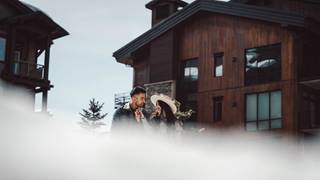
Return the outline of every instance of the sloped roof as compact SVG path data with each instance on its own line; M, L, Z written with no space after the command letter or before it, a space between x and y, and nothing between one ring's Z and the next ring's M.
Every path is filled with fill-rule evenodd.
M36 7L32 5L22 1L19 1L26 6L31 10L34 12L38 12L39 11L43 12L43 11Z
M4 0L6 1L10 4L17 8L21 13L21 15L15 16L8 19L3 20L3 22L10 23L15 23L22 19L29 19L36 18L39 20L44 21L49 24L50 24L50 27L52 27L52 33L51 31L52 37L52 39L55 39L60 38L64 36L69 35L69 33L52 19L52 18L43 11L40 9L36 7L25 2L24 2L17 0Z
M153 40L193 15L198 12L203 11L211 12L242 17L253 19L281 24L285 24L289 26L305 27L305 17L300 14L291 13L273 9L248 5L244 4L224 2L211 0L197 0L195 1L176 13L172 15L165 20L157 24L149 30L143 34L116 51L113 55L116 59L116 60L120 62L127 58L131 56L131 54L140 48L149 43Z
M315 3L320 4L320 1L318 0L300 0L298 1L302 1L310 3ZM230 0L230 2L242 3L246 3L251 0Z
M179 6L184 7L187 5L188 5L188 3L184 1L180 0L153 0L151 1L145 5L147 7L145 8L151 9L155 4L165 1L174 2L178 4Z

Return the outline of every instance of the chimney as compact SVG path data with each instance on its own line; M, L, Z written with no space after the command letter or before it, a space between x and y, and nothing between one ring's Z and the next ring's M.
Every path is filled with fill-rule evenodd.
M181 0L153 0L146 4L146 8L151 10L152 12L152 26L153 26L161 21L165 19L176 12L181 8L182 8L189 4Z

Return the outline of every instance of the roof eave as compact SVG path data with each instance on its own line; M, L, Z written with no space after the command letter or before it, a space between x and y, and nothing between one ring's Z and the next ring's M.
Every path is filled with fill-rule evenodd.
M69 35L69 32L68 32L62 27L54 21L47 15L44 13L40 11L36 12L35 12L19 16L6 19L3 20L2 23L7 23L12 24L19 23L21 19L22 20L29 20L29 21L35 18L39 17L40 20L44 20L52 27L51 36L52 34L52 39L56 39Z
M133 66L133 57L130 55L126 55L128 56L119 57L117 58L116 56L116 61L119 63L131 66Z
M220 2L208 0L197 0L187 6L165 20L159 23L151 29L141 35L118 50L114 52L113 56L118 60L137 50L150 42L156 38L187 19L191 16L200 11L206 11L224 14L229 15L239 16L248 18L252 18L263 21L277 23L282 25L291 26L304 27L305 19L303 15L297 14L275 10L267 8L248 5L236 3Z

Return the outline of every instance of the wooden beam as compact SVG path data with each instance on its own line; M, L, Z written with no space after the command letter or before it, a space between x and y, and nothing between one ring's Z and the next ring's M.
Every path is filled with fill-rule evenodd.
M45 113L47 112L48 108L47 104L48 106L48 92L46 89L44 92L43 90L42 99L42 112Z
M44 49L40 49L40 51L37 51L36 58L37 58L46 50Z
M46 89L50 90L50 87L51 89L53 85L50 85L50 81L40 80L33 79L21 76L13 75L9 75L3 74L2 77L5 80L12 83L21 85L31 87L41 87L42 89Z
M44 78L45 80L49 80L49 69L50 55L51 39L50 35L49 37L48 35L47 39L45 53L45 57L44 72Z
M50 54L50 49L52 42L51 44L51 39L50 35L48 35L46 43L45 56L44 73L44 78L47 82L49 78L49 70ZM42 112L46 113L47 112L48 96L48 90L50 89L46 89L43 91L42 100Z

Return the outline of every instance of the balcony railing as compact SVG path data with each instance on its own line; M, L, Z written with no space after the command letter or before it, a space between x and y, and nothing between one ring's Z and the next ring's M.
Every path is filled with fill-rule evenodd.
M115 109L117 109L121 107L130 101L130 93L128 92L124 93L115 94Z
M19 76L32 79L40 80L44 80L44 65L37 64L24 61L12 61L11 66L12 73L17 76Z

